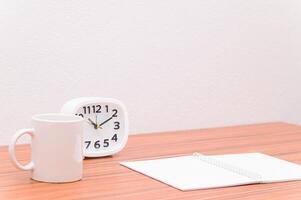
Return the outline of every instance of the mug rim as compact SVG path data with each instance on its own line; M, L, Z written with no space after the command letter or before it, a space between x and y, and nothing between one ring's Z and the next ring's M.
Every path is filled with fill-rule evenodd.
M71 114L57 113L47 113L43 114L37 114L31 117L33 121L42 122L61 123L73 123L80 122L84 120L82 117Z

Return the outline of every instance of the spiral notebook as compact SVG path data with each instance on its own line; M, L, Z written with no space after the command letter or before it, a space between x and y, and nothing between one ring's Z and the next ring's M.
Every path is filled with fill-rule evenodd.
M213 155L207 156L195 153L193 155L150 160L126 162L121 162L120 164L126 167L176 188L184 191L189 190L204 189L224 187L243 185L249 184L262 183L282 182L287 181L301 180L301 165L296 164L267 155L260 153L229 154L225 155Z

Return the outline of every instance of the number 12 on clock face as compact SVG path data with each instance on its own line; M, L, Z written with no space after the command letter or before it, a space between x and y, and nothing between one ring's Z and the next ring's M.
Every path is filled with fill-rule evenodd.
M62 108L62 112L68 113L72 110L73 113L84 118L85 119L84 128L84 142L83 147L85 157L94 157L112 155L116 153L122 149L125 145L128 137L128 125L127 114L124 105L119 101L114 99L94 98L88 98L82 99L76 99L66 103ZM73 107L71 110L69 107Z

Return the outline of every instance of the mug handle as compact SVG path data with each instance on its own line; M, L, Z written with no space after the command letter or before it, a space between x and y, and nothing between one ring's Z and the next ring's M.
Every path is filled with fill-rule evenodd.
M14 165L18 168L22 170L32 170L34 166L33 162L31 161L27 164L26 165L22 165L17 161L15 153L15 146L18 139L23 135L27 134L31 136L32 137L34 137L34 130L32 129L22 129L18 131L17 131L15 135L13 137L9 146L9 152L10 158Z

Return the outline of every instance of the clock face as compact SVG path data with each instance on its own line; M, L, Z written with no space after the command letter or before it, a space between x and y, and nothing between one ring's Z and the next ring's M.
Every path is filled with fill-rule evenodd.
M111 151L113 151L119 148L126 139L127 135L125 135L125 114L123 110L119 105L112 103L91 103L89 104L81 105L77 111L76 110L76 115L83 117L85 119L84 130L84 141L83 147L85 155L97 155L100 151L102 155L105 155L107 151L109 156Z

